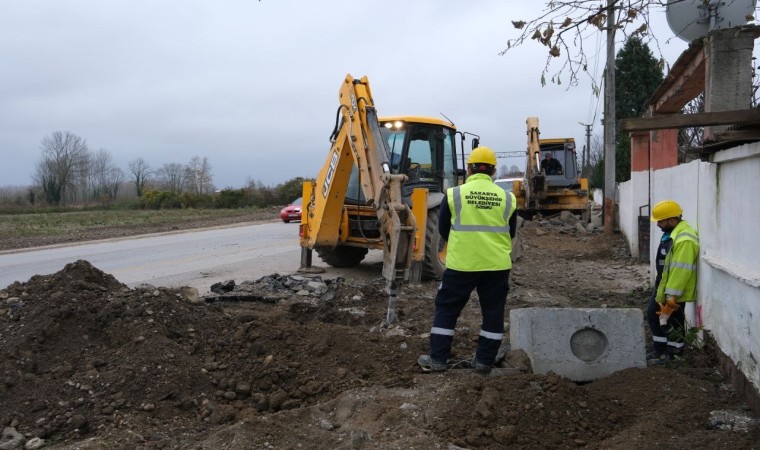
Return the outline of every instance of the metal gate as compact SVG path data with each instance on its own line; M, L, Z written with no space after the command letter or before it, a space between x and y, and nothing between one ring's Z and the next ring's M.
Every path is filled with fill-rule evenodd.
M651 227L649 215L642 215L642 209L650 207L648 205L644 205L639 208L638 225L638 238L639 260L648 263L650 260L650 227Z

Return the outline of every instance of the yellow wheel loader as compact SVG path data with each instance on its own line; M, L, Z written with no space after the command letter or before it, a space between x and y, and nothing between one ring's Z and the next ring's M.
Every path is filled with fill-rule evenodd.
M404 281L418 282L423 278L439 278L445 268L445 245L438 232L438 211L446 189L464 182L464 154L457 151L457 136L463 146L467 133L458 132L452 123L435 118L410 116L378 118L367 77L356 79L347 74L339 93L340 103L333 132L330 138L331 146L325 162L315 180L304 182L302 215L300 227L301 269L312 267L312 250L326 263L335 267L351 267L359 264L371 248L384 250L383 274L390 297L387 322L395 322L395 299ZM478 145L477 136L473 135L472 146Z

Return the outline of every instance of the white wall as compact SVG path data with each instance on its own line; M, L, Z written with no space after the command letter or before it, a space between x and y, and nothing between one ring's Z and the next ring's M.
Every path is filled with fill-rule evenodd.
M700 258L698 266L698 299L694 306L687 309L687 319L690 324L701 324L712 333L722 351L733 360L739 370L760 390L760 284L760 198L760 143L753 143L715 153L710 163L696 161L671 168L655 171L651 175L651 205L665 199L674 199L684 208L684 219L697 229L700 236ZM619 206L621 219L638 215L638 195L642 190L646 192L648 172L634 173L631 181L622 184ZM662 232L652 223L650 238L650 255L652 279L654 278L654 255ZM635 227L621 224L621 230L631 243L637 239Z
M650 178L648 172L635 172L631 174L631 180L618 184L618 224L622 233L626 236L629 244L632 257L639 258L638 225L638 218L639 214L648 216L650 211L648 206L649 202L649 190Z
M601 206L604 204L603 191L602 189L596 188L591 190L592 195L592 199L595 204Z
M699 191L700 211L699 219L701 251L698 288L701 316L706 328L710 329L720 347L756 387L760 389L760 369L757 364L760 359L760 239L757 232L760 221L760 143L753 143L717 153L713 159L714 163L705 165L699 173Z

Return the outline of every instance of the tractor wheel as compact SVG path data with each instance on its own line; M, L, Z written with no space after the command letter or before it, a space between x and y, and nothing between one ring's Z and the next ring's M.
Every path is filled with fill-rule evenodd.
M368 252L367 248L344 246L339 246L334 248L324 247L315 248L318 255L323 261L333 267L339 268L354 267L358 265L364 258Z
M425 253L423 262L422 273L423 279L431 279L440 280L445 269L446 251L445 242L440 235L438 230L438 226L440 206L428 210L425 239Z

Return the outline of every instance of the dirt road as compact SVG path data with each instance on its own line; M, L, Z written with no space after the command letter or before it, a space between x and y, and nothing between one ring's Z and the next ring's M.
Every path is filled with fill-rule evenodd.
M234 280L243 293L236 301L198 302L177 290L155 287L132 289L82 260L50 276L36 277L0 290L0 425L19 440L42 439L53 448L281 449L302 448L388 449L523 448L690 448L757 449L760 435L756 427L745 433L717 428L709 420L714 411L743 409L743 404L713 366L708 352L692 351L690 358L675 366L625 370L593 383L577 384L560 377L526 373L486 378L463 369L435 375L421 373L414 362L426 350L436 283L405 287L398 306L400 325L390 328L383 326L386 304L379 269L364 276L342 279L267 277L257 280ZM644 307L647 295L647 267L629 259L621 236L585 235L561 226L530 224L521 230L524 254L513 270L509 306ZM477 303L471 301L459 322L454 351L463 360L472 354L480 324Z

